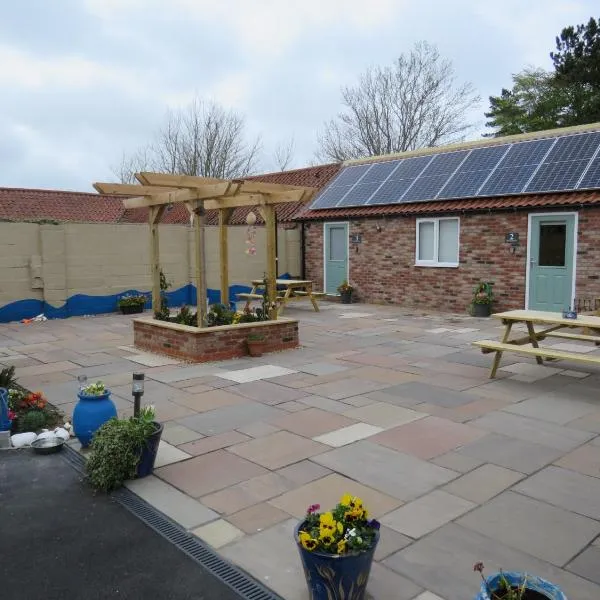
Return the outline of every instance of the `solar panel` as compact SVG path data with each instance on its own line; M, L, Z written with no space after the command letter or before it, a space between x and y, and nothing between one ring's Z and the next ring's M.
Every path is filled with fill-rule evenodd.
M534 163L529 165L508 167L509 168L497 168L477 194L477 196L487 196L516 194L521 192L534 172L537 167Z
M412 158L402 160L391 176L389 180L411 179L417 177L432 160L432 155Z
M318 196L311 205L310 209L318 209L333 208L341 201L344 196L352 187L351 185L347 185L343 186L330 186L321 193Z
M476 195L477 191L485 181L491 171L490 169L470 172L458 172L451 178L438 195L438 199L462 198Z
M395 168L397 167L400 161L390 161L386 162L373 164L367 172L362 178L360 182L361 184L375 182L381 183L387 179Z
M585 189L600 188L600 156L599 156L593 160L578 187L578 189Z
M407 191L400 201L404 202L410 202L428 200L433 199L441 189L448 179L448 175L445 174L426 177L420 177L416 179L414 183Z
M361 183L356 185L348 192L337 206L341 207L354 206L359 206L364 205L381 184L381 182L377 182L363 183L361 179Z
M356 183L368 170L371 166L371 164L364 165L352 166L347 167L332 181L331 186L338 187L336 186L352 185Z
M442 199L509 195L514 194L600 188L600 131L573 134L508 144L504 143L484 147L432 154L381 162L347 166L312 203L311 209L418 202Z
M582 160L574 160L555 163L546 163L542 164L525 191L530 192L544 192L557 191L569 189L574 189L585 169L589 163L589 158Z
M553 145L555 138L546 139L527 142L522 142L513 144L502 161L501 168L526 165L538 165L542 160L551 146Z
M389 180L384 183L378 190L376 194L369 200L368 204L369 206L373 205L394 204L400 201L403 195L411 184L414 182L414 178L409 179Z

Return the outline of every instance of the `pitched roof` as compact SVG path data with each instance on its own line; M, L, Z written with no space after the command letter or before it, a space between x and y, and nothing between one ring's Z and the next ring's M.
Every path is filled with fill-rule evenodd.
M338 172L341 167L340 162L323 165L246 177L245 179L249 180L290 185L313 187L320 189L326 185ZM161 223L170 224L187 224L190 220L189 214L184 204L180 203L175 205L162 216ZM281 223L290 222L305 205L299 202L281 204L276 206L277 221ZM121 222L138 223L147 222L147 208L125 210L120 220ZM241 207L234 210L230 219L230 225L240 225L246 223L246 215L253 209L250 207ZM206 225L218 225L218 211L211 210L206 212ZM262 218L257 214L257 223L262 224Z
M415 203L404 203L392 205L367 206L350 208L334 209L309 210L305 208L297 216L295 220L325 220L330 219L406 215L429 215L445 213L467 212L552 207L580 207L600 204L600 191L568 192L541 194L519 195L500 197L476 198L457 200L432 201Z
M124 197L81 192L16 188L0 188L0 219L15 221L41 220L45 219L66 222L111 223L119 222L130 223L145 223L147 219L147 209L124 209L122 201ZM327 164L313 167L247 177L247 179L259 181L320 188L327 184L340 169L340 164ZM164 214L161 222L169 224L189 224L189 213L183 204L176 204ZM304 206L300 203L288 203L276 206L277 217L280 223L290 222L293 216ZM230 224L245 224L246 215L251 208L239 208L234 211ZM207 224L215 226L218 222L218 211L207 211ZM257 222L262 222L258 214Z
M0 219L15 221L40 220L46 219L67 222L117 222L124 210L120 198L92 193L73 192L69 191L11 188L0 188Z

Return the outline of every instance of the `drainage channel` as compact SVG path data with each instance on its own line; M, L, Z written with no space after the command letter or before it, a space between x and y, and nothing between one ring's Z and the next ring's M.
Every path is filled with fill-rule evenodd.
M226 561L211 548L126 488L121 488L111 494L111 497L151 528L236 592L245 600L284 600L259 582L237 567ZM80 474L84 473L85 459L76 451L66 444L61 456Z

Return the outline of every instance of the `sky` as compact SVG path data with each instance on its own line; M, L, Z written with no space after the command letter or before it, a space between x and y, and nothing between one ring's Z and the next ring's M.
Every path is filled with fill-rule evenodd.
M273 156L276 146L294 140L294 154L289 169L314 164L318 131L341 110L340 86L352 85L369 66L388 65L422 39L437 46L442 56L452 61L458 82L470 81L483 100L468 116L474 127L469 138L477 138L483 133L489 96L511 86L511 75L530 65L550 69L555 36L566 26L585 22L597 12L597 0L295 0L19 0L0 0L0 186L91 191L93 181L116 181L114 170L124 156L149 143L171 109L183 108L195 97L218 103L245 116L248 139L261 136L260 173L278 170Z

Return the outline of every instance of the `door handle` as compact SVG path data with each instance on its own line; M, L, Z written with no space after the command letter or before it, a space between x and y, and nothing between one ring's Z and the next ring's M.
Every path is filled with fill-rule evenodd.
M530 266L534 266L538 262L534 259L530 259Z

